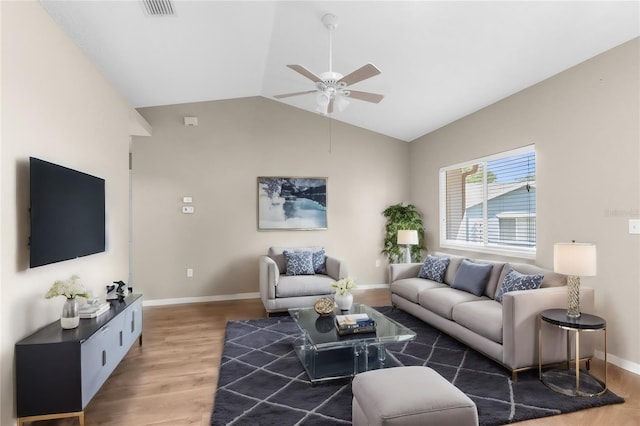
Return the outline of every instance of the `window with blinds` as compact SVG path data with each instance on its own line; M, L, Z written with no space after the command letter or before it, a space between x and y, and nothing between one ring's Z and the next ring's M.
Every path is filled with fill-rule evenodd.
M441 247L473 249L523 257L535 257L536 241L536 158L534 145L440 169L440 185Z

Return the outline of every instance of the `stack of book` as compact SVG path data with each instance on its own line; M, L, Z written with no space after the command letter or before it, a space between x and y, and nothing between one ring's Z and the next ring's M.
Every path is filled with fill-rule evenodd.
M80 318L88 319L91 318L95 318L109 311L111 306L110 302L93 300L89 303L82 306L78 309Z
M364 313L362 314L336 315L336 329L341 336L360 333L371 333L376 331L376 324L374 320L370 318L368 314Z

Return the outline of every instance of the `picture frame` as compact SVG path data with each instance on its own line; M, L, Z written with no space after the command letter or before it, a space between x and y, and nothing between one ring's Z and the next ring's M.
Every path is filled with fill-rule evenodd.
M274 230L327 230L327 177L257 177L257 227L259 231Z

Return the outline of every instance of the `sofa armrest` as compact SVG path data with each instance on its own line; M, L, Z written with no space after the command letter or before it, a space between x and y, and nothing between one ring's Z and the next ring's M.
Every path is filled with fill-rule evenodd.
M340 260L334 257L330 256L326 256L325 262L327 273L327 275L337 281L338 280L348 276L348 271L347 267L346 262Z
M390 282L392 283L400 279L413 278L417 278L419 273L422 263L403 263L401 264L390 264Z
M260 256L259 263L259 282L261 299L265 302L270 299L275 299L275 288L278 283L280 275L278 266L274 260L267 256Z
M537 326L538 314L543 310L556 308L565 309L567 305L567 286L508 292L504 294L502 307L503 315L503 363L513 369L535 366L538 362L538 341ZM543 354L542 358L544 363L557 362L566 359L566 346L564 334L560 329L545 329L543 336ZM594 306L594 288L581 287L580 302L581 310L587 312L593 312ZM593 355L593 347L590 347L590 339L584 339L584 349L581 343L581 352L586 356Z

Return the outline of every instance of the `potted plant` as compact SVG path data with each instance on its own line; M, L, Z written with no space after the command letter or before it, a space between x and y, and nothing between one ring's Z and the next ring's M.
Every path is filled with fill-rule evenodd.
M416 230L418 234L418 245L414 245L410 247L411 261L416 262L421 261L422 255L422 249L424 241L424 225L421 214L414 205L410 204L406 205L400 203L391 206L384 210L383 214L387 220L385 227L386 234L385 235L382 253L388 258L389 263L398 263L404 256L402 248L397 243L397 230Z

